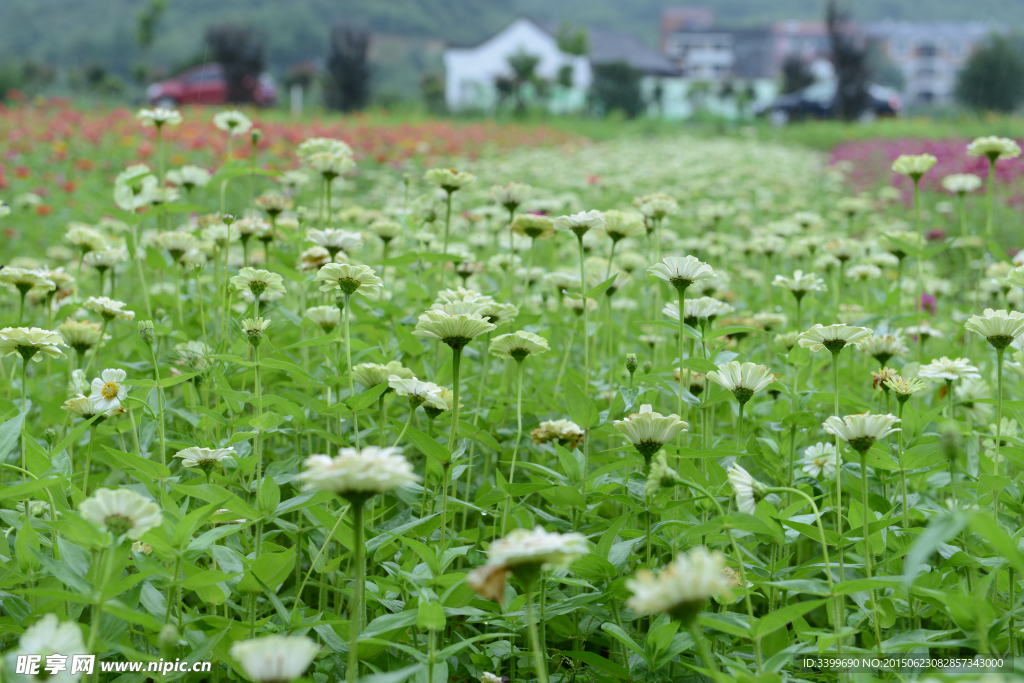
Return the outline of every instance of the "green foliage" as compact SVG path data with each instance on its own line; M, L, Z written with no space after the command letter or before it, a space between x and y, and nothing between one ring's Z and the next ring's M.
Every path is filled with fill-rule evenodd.
M1024 61L1005 36L993 35L987 45L975 51L958 75L955 92L958 101L975 110L1003 112L1013 112L1024 100Z
M593 78L589 95L590 104L598 111L604 113L619 112L629 118L637 117L646 108L641 89L641 73L625 62L613 62L615 63L593 64L592 69Z

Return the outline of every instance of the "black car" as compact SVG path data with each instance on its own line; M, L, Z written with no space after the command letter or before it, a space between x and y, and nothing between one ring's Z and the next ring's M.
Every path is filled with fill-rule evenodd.
M811 119L830 119L834 117L834 103L837 85L834 80L815 83L795 92L780 96L758 109L757 114L765 116L775 125L784 125L792 121ZM874 84L867 84L868 104L861 117L863 121L881 117L898 115L901 108L901 101L899 95L895 90Z

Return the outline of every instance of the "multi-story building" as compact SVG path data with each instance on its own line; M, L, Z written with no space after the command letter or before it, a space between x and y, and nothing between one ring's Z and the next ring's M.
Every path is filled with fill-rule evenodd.
M981 22L957 23L885 21L866 25L865 33L900 70L904 77L904 100L914 103L946 103L952 101L957 75L973 52L993 31L993 27Z

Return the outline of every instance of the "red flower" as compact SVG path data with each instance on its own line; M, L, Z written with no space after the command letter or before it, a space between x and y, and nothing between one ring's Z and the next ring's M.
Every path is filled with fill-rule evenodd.
M39 204L35 209L36 213L41 216L49 216L52 212L52 208L45 204Z

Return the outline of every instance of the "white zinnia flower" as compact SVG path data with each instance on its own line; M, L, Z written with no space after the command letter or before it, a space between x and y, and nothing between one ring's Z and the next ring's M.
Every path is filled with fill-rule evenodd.
M993 161L999 158L1014 158L1021 155L1021 150L1018 144L1013 140L1005 137L989 136L977 138L968 145L967 151L970 156L985 156Z
M901 155L896 159L892 165L892 170L903 175L906 175L917 181L929 170L937 163L937 158L930 154L922 154L918 155Z
M356 365L352 371L354 380L368 389L389 381L393 377L412 379L414 375L413 371L405 366L399 361L391 361L386 364L366 363Z
M118 409L128 393L128 387L122 383L126 378L125 371L118 369L105 369L98 378L92 379L90 398L99 412L105 412Z
M314 281L321 283L319 291L326 292L339 289L343 295L349 295L356 293L375 300L383 290L383 280L376 275L374 270L368 266L332 263L328 263L319 269Z
M872 334L872 330L864 327L855 327L843 324L834 324L827 327L816 323L813 327L798 336L799 345L815 352L825 349L836 353L848 344L859 344Z
M167 172L166 177L167 182L184 188L189 191L195 188L202 188L208 185L212 177L209 171L204 168L192 165L186 165L178 169L174 169Z
M305 316L321 327L325 333L330 333L340 322L340 310L335 306L318 306L307 309Z
M775 377L766 366L752 363L740 363L736 361L731 362L717 366L718 370L707 373L706 378L717 383L733 393L736 398L741 404L745 404L757 392L765 388L775 381Z
M65 357L59 346L66 346L61 336L57 333L39 328L29 328L25 327L11 328L0 329L0 357L17 353L25 360L41 361L44 355L53 358L61 358Z
M776 275L772 283L773 286L783 288L789 290L799 300L803 298L808 292L826 291L827 287L822 279L818 277L815 273L805 273L801 270L796 270L791 277L786 277L782 275Z
M982 181L980 177L974 174L968 173L961 174L960 173L948 175L944 177L941 182L943 188L952 193L961 195L969 193L974 191L981 187Z
M980 378L980 371L966 358L951 359L945 356L921 366L918 372L918 376L923 379L942 380L975 379Z
M640 615L664 613L689 625L710 598L720 594L728 594L731 586L726 572L725 557L720 551L708 551L705 547L697 547L678 557L655 576L650 570L640 570L633 579L626 579L625 586L633 594L626 603L629 608Z
M613 424L640 453L648 464L660 448L688 428L688 424L680 419L678 415L672 414L666 416L653 412L651 404L645 404L640 407L640 411L623 420L614 421Z
M564 215L555 219L554 226L556 230L572 231L581 241L585 234L592 230L602 230L605 226L605 221L600 211L594 210L568 215Z
M965 324L965 328L985 338L996 350L1003 350L1024 333L1024 313L1016 311L996 310L986 308L981 316L976 315L971 317Z
M306 636L296 636L272 635L264 637L235 642L230 649L231 655L254 683L290 683L301 676L320 651L320 646Z
M683 291L695 282L716 277L714 270L707 264L702 262L694 256L686 256L684 257L666 257L663 261L648 268L648 272L653 275L669 282L679 291Z
M83 517L110 532L116 538L125 535L131 540L137 540L148 531L162 524L162 512L157 504L130 489L100 489L80 504L79 511Z
M487 332L494 330L497 326L478 314L449 314L443 311L432 309L420 315L413 335L435 339L443 342L455 350L459 350L475 338Z
M366 447L362 449L342 448L334 458L324 455L311 455L304 462L305 470L297 476L304 483L303 490L324 490L346 497L378 494L417 482L420 478L414 473L411 465L397 448Z
M424 175L424 179L429 182L440 187L450 194L466 186L475 182L476 178L473 174L452 168L434 168L428 170Z
M421 405L433 396L438 396L443 388L434 383L422 381L414 377L407 378L392 374L388 377L389 388L395 392L397 396L407 397L413 409Z
M873 334L862 341L859 345L859 349L876 359L881 366L885 366L892 357L905 354L908 350L901 336L895 335L875 335Z
M125 309L126 303L105 297L91 297L83 303L83 308L99 314L105 319L109 321L114 319L129 320L133 320L136 312Z
M523 331L518 331L513 333L501 335L492 340L489 349L492 355L503 358L511 358L520 362L528 356L543 353L549 349L547 340L535 334Z
M236 110L230 110L217 113L214 117L214 125L219 129L223 131L228 132L233 136L242 135L249 131L252 125L252 121L247 116L241 112Z
M728 469L728 479L736 495L738 509L747 514L755 514L757 502L763 498L767 492L765 485L755 479L741 466L735 463Z
M850 444L852 448L862 453L866 452L875 441L888 435L901 430L893 425L900 422L899 418L890 414L873 415L868 413L845 416L841 419L835 416L829 417L823 425L825 431L836 436Z
M286 289L281 275L266 270L243 267L236 276L231 277L229 281L235 288L241 291L248 291L258 298L268 291L273 292L285 293Z
M156 108L154 109L143 109L136 113L136 117L140 122L143 127L155 126L160 127L166 124L171 125L177 125L181 123L183 119L179 111L165 108Z
M553 566L557 567L566 566L589 552L585 537L578 533L561 534L554 532L548 532L539 526L533 530L515 529L503 538L492 543L488 550L488 564L504 566L512 570L523 565L531 565L545 567Z
M46 666L50 655L59 655L69 659L74 655L87 653L80 626L72 621L61 622L56 614L50 613L45 615L24 631L18 641L18 655L38 655L42 657L40 664L40 674L26 678L37 683L75 683L83 677L83 671L72 674L70 664L65 668L52 674L46 672Z
M807 475L818 479L830 481L834 479L839 462L839 458L833 443L820 442L808 447L804 452L804 458L797 463L803 466L803 470Z
M230 459L236 454L235 449L231 447L219 449L212 449L200 447L189 447L178 452L173 456L181 459L183 467L198 468L208 472L218 466L223 460Z

